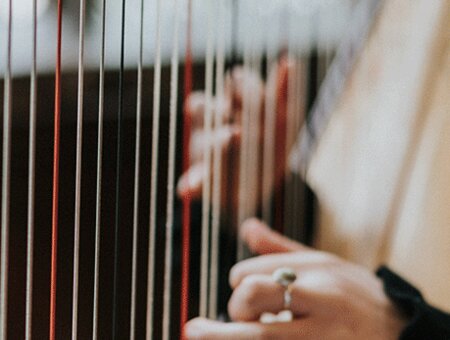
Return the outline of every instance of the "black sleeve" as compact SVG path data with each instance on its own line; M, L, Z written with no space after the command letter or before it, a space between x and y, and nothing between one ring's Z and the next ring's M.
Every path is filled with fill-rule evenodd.
M410 321L400 336L400 340L450 340L450 315L431 306L425 301L421 293L414 287L397 275L385 267L380 267L377 271L377 276L381 278L384 284L384 290L387 295L397 306L401 310L409 317Z

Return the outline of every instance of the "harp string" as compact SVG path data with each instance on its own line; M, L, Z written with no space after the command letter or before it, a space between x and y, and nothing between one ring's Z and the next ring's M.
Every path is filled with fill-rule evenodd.
M26 300L25 323L25 340L31 340L32 332L32 319L33 297L33 278L34 232L35 191L35 183L36 137L37 94L37 0L33 0L32 7L32 60L30 76L30 108L29 117L30 121L29 126L29 148L28 171L28 188L27 227L27 238L26 283Z
M299 94L296 87L296 77L294 73L297 67L296 60L296 53L294 45L292 15L289 14L287 18L288 22L287 41L287 56L288 62L287 85L287 101L286 124L286 135L284 147L286 156L296 136L296 113L297 115L296 99ZM285 230L291 237L294 236L295 222L294 216L296 208L295 206L293 184L294 177L289 170L288 157L285 157L285 163L284 200L284 220Z
M190 243L191 223L191 197L189 192L183 199L182 203L183 207L182 218L182 275L181 290L180 313L180 329L182 330L188 318L189 304L189 293L190 257L191 247ZM187 0L187 25L185 61L184 76L184 104L187 100L192 91L192 0ZM190 145L192 124L190 114L185 105L183 107L183 145L186 146ZM186 172L190 166L190 152L189 147L183 147L183 172ZM183 338L183 334L180 336Z
M72 317L72 338L73 340L77 339L78 313L79 279L79 267L80 245L80 221L81 199L82 156L83 122L83 110L84 88L84 42L85 20L85 0L80 0L80 15L79 38L78 72L77 116L76 158L75 208L74 225L74 241L73 264L73 282Z
M106 15L106 0L102 0L101 15L101 47L100 54L99 77L99 96L98 119L97 161L96 178L96 200L95 223L95 238L94 271L94 282L93 305L93 327L92 334L93 340L97 340L98 336L99 288L99 273L101 237L101 221L102 191L101 184L102 186L103 140L104 108L104 83L105 47Z
M49 338L50 340L54 340L56 335L56 303L57 281L57 256L58 234L58 211L59 189L59 169L60 147L60 126L61 104L61 65L62 29L62 14L63 0L58 0L57 37L56 65L55 70L55 98L54 121L54 139L53 176L52 207L52 230L51 253L51 271L50 294L50 315Z
M0 305L0 339L6 339L7 335L8 290L9 245L10 189L10 171L11 149L11 130L12 108L12 80L11 65L12 57L11 53L12 37L12 0L9 0L8 5L7 40L7 47L6 64L4 86L4 102L3 125L3 139L2 162L2 199L1 210L2 214L1 221L1 268L0 272L1 276L0 289L1 298Z
M310 73L312 41L312 31L313 23L311 17L306 17L306 27L302 30L306 32L307 37L305 41L306 50L302 49L302 45L298 44L296 48L298 52L296 60L298 67L296 68L297 74L297 83L299 87L296 106L299 111L297 118L297 136L306 122L306 116L308 109L308 98L309 88L308 73ZM296 213L294 216L296 223L294 233L303 241L308 243L308 232L313 214L313 199L307 188L303 184L301 177L298 175L294 175L294 202L297 202L296 207ZM294 23L294 30L299 34L302 32L298 22L296 27Z
M173 227L174 215L174 191L175 177L176 135L177 102L178 94L178 44L180 17L180 9L179 0L173 0L173 9L175 12L173 34L173 40L171 62L170 96L169 113L169 150L168 159L167 192L166 222L165 249L164 293L163 294L163 329L162 340L169 340L170 336L171 305L172 276L173 260L172 262L174 229Z
M302 86L302 82L301 73L303 69L302 64L303 66L302 60L300 56L300 51L297 51L297 56L294 57L295 67L294 72L292 76L295 77L295 91L296 95L293 99L294 103L294 122L293 120L294 132L293 138L289 147L291 147L300 128L301 124L301 118L302 112L301 110L303 97ZM291 223L292 237L299 240L300 232L302 227L300 221L301 218L299 210L300 208L300 198L299 193L301 189L299 179L296 174L291 175L292 185L291 193L292 218Z
M293 18L291 18L291 36L290 36L293 53L294 71L292 75L295 85L293 102L294 110L294 117L293 121L294 131L291 142L289 146L289 151L292 146L300 129L301 123L301 116L305 113L302 109L302 103L305 99L303 89L302 73L304 69L303 66L302 51L297 41L299 40L296 34L300 29ZM295 174L291 174L291 199L292 213L291 217L292 219L290 223L292 232L291 236L296 239L299 239L302 226L300 213L301 207L301 198L299 194L301 190L301 184L297 175ZM289 168L289 156L286 165Z
M202 193L202 227L201 250L200 297L200 311L199 315L202 317L207 317L208 301L209 268L210 230L210 217L211 195L211 151L210 147L205 147L203 156L204 164L203 171L204 177ZM208 1L206 6L208 15L207 24L206 66L205 79L205 101L204 124L204 132L207 137L212 136L213 97L212 99L214 64L214 23L215 9L212 2Z
M248 138L250 119L250 105L249 101L251 89L249 87L250 77L247 76L243 78L241 125L242 132L241 135L240 154L239 159L239 177L238 206L237 235L237 261L243 260L245 253L245 248L243 242L239 236L242 223L248 215L248 204L247 200L248 192L247 186L248 162L248 152L249 138ZM244 46L243 57L243 72L249 72L251 65L251 57L250 44L251 38L249 33L246 34L246 42Z
M275 147L276 104L276 89L275 82L270 81L272 76L276 76L278 72L277 55L277 45L274 38L278 32L279 21L277 20L274 26L268 27L266 46L266 65L267 83L264 110L264 132L262 162L263 166L262 171L262 193L261 197L262 217L264 221L270 225L272 221L272 184L274 181L274 173L275 165L274 161Z
M154 277L155 271L155 256L156 234L157 185L158 167L159 124L160 120L161 65L161 33L160 29L161 23L161 0L156 0L156 35L155 58L154 74L153 109L152 132L151 177L150 198L149 234L148 257L147 286L146 326L146 339L151 340L153 333L154 295L155 281Z
M250 115L248 130L249 136L248 152L249 156L249 162L247 168L247 181L249 184L248 189L248 209L247 216L257 216L257 204L260 200L258 195L259 193L259 183L258 178L260 178L260 174L259 170L260 150L259 145L260 141L261 103L260 93L252 93L253 97L257 95L259 99L250 101L249 111ZM251 62L250 71L259 78L261 73L262 54L262 50L256 42L251 51Z
M287 71L285 75L278 71L277 76L276 84L277 83L275 91L276 95L276 106L275 104L276 115L275 144L273 152L277 155L281 155L275 162L275 175L277 175L277 162L283 162L286 157L286 152L285 148L287 137L287 128L286 124L281 124L280 119L286 119L280 115L280 105L288 98L285 98L286 93L280 91L284 85L285 78L281 78L289 76ZM276 183L274 187L273 212L273 226L279 233L286 234L285 221L286 204L285 197L285 187L286 177L284 171L280 180L280 184ZM289 26L290 9L285 5L277 15L280 22L279 31L280 48L282 53L286 53L288 48Z
M133 220L132 253L131 287L130 298L130 331L129 336L131 340L135 339L136 300L137 280L137 267L138 245L139 208L139 192L141 141L142 101L143 63L143 51L144 19L143 15L144 11L144 0L140 0L139 48L137 78L136 120L135 141L135 160L134 177L133 200Z
M217 310L219 265L220 229L221 190L222 164L222 147L219 138L215 138L215 142L213 146L213 177L212 198L211 247L210 275L211 279L210 283L208 316L212 319L217 319ZM219 0L216 7L217 29L217 38L216 67L215 82L216 96L214 118L213 124L215 133L219 134L223 126L223 108L220 107L224 94L225 51L225 39L224 32L225 22L224 18L226 11L224 0Z
M125 33L126 11L126 0L122 0L121 18L120 51L119 85L118 93L117 132L117 148L116 171L116 182L115 186L116 194L115 219L115 228L114 232L115 236L114 247L114 271L113 294L113 310L112 323L113 327L112 336L113 339L118 339L119 325L118 317L120 300L119 284L120 268L120 261L121 239L120 235L121 209L121 178L123 163L122 159L123 155L122 145L123 141L122 130L122 125L124 124L123 109L124 64L125 50Z

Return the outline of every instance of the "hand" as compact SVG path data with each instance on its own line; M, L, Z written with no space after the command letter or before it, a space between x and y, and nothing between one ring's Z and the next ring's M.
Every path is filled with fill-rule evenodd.
M384 294L381 281L365 268L348 262L328 253L314 250L286 238L271 230L260 221L253 219L244 222L242 236L252 251L264 255L243 261L234 266L230 273L230 284L234 290L228 306L229 315L235 322L225 323L198 318L188 322L185 327L185 337L190 340L253 339L295 340L310 339L345 339L384 340L397 339L405 325L406 321ZM297 272L297 279L292 285L292 300L291 307L294 317L293 322L265 324L258 321L263 312L279 313L283 308L283 287L273 281L271 275L276 268L289 267Z
M226 76L224 96L214 98L213 107L221 118L222 126L219 130L212 131L211 135L207 136L203 130L203 119L205 104L205 95L201 92L195 92L187 100L185 104L192 121L192 130L190 150L191 166L180 178L177 187L177 193L182 198L188 195L193 199L201 198L204 175L204 163L203 156L205 148L211 148L218 142L223 153L221 188L226 189L222 193L222 202L231 201L231 211L237 211L238 199L238 177L240 145L241 125L244 85L249 87L246 92L251 93L248 100L252 101L251 106L259 108L261 126L255 128L260 129L260 139L262 140L264 125L263 115L265 96L272 96L276 106L276 145L283 146L277 150L274 150L275 180L272 186L280 183L284 172L285 158L284 142L286 127L288 74L295 74L295 66L293 62L289 62L286 57L281 57L278 63L278 68L274 68L268 78L267 84L264 84L259 75L243 68L238 67ZM248 188L248 194L261 196L260 188ZM260 201L249 196L247 202ZM225 198L225 194L232 196L227 201ZM254 166L259 169L263 167L259 165ZM267 196L272 193L268 191Z

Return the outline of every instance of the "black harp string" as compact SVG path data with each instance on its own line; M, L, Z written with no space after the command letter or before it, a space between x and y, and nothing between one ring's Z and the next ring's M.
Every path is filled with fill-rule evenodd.
M140 29L139 34L139 48L137 78L136 118L135 145L135 157L133 205L133 219L132 252L132 259L130 308L130 331L129 336L130 340L135 340L135 334L136 302L137 278L138 237L139 215L139 192L141 141L142 101L143 64L143 56L144 14L144 0L140 0L140 21L139 25Z
M33 297L33 272L34 238L34 222L35 200L35 171L36 149L36 127L37 105L37 0L33 0L32 7L32 59L30 79L30 101L29 124L29 148L28 171L28 199L27 222L27 261L26 284L26 300L25 323L25 340L31 340L32 334L32 319Z
M102 0L101 15L101 48L100 55L99 78L99 95L98 118L98 135L97 148L96 201L95 234L94 286L93 309L93 323L92 336L93 340L97 340L98 336L98 319L99 287L99 273L100 257L101 235L101 204L102 186L103 136L104 110L104 83L105 45L106 13L106 0Z
M11 62L12 26L12 0L9 0L7 30L7 48L6 65L4 83L4 97L3 126L2 175L2 196L1 211L2 215L1 220L1 247L0 274L1 278L0 287L0 339L6 339L7 335L8 290L9 239L10 195L10 171L11 149L11 131L12 109L12 85Z
M120 256L121 240L120 233L121 201L120 197L121 185L121 175L123 164L123 147L122 149L123 137L123 106L124 66L125 46L125 40L126 0L122 0L121 21L121 36L120 59L119 82L118 96L117 131L116 178L115 191L116 195L115 208L115 229L114 233L115 237L114 246L114 276L113 287L112 336L113 340L118 339L118 332L119 322L118 318L120 299L119 285L120 269Z

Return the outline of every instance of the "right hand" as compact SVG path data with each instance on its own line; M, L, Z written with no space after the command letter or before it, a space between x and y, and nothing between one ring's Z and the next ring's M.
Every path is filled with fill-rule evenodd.
M233 292L227 308L233 322L227 323L201 318L196 318L188 322L184 329L186 340L220 340L233 339L238 340L257 339L313 340L326 339L349 340L375 340L382 339L391 340L398 339L408 320L389 299L384 292L382 281L366 268L344 260L332 254L312 249L278 234L256 219L246 220L242 228L241 236L253 252L262 255L239 262L232 268L229 279ZM291 287L293 321L287 322L263 323L259 321L262 314L267 312L278 313L284 309L283 296L284 288L274 281L271 275L279 267L288 267L296 271L297 277Z

